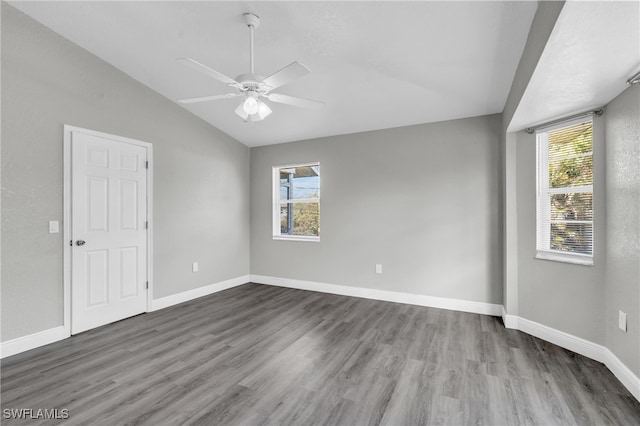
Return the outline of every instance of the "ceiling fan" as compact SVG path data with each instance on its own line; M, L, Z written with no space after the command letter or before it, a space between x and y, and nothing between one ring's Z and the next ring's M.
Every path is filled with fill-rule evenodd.
M272 102L281 103L297 107L317 109L325 105L321 102L272 92L274 90L311 72L308 68L296 61L275 72L266 78L254 72L254 65L253 40L254 30L260 25L260 19L257 15L250 13L244 13L243 18L250 31L250 73L242 74L233 79L210 68L190 58L180 58L176 60L185 65L209 76L237 90L235 92L219 95L215 95L184 99L177 101L185 104L241 97L245 98L236 108L235 113L248 122L260 121L267 117L272 111L262 99L267 99Z

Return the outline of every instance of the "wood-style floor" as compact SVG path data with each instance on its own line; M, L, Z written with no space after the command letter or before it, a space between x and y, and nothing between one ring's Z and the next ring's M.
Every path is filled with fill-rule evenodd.
M252 284L248 284L170 308L121 321L2 361L2 408L69 409L69 420L18 421L2 419L2 424L85 424L108 425L135 424L162 425L191 424L214 425L258 424L311 425L369 425L472 424L509 425L602 424L631 425L640 423L640 405L603 365L523 333L505 329L499 318L465 313Z

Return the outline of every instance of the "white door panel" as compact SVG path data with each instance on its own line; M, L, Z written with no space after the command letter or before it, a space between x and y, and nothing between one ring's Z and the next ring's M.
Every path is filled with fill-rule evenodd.
M73 334L138 314L146 311L147 253L147 231L145 226L147 215L147 175L146 170L147 152L145 147L76 131L71 134L72 171L71 175L72 221L71 310Z

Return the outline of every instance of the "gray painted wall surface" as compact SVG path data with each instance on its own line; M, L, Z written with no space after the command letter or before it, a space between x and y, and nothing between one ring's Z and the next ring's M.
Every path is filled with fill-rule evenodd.
M605 114L606 136L606 225L602 198L597 209L598 248L595 268L535 260L535 138L524 133L504 133L561 9L563 3L542 1L502 117L497 115L251 149L251 197L249 201L249 149L179 107L3 3L2 14L2 341L62 325L62 234L47 234L47 220L62 220L62 125L69 124L152 142L155 155L155 294L160 297L250 273L282 277L495 303L505 302L509 314L517 315L609 347L636 375L640 375L640 183L637 166L640 159L640 87L634 86L612 101ZM318 160L322 163L322 240L319 244L271 240L271 166ZM513 290L507 280L502 288L502 224L504 219L505 254L515 255ZM617 310L627 311L630 331L623 333L617 329ZM499 194L502 169L509 184ZM191 273L191 261L200 262L200 273ZM383 275L374 274L374 263L383 263ZM249 266L249 222L251 226L251 262ZM476 203L474 210L464 208L468 202ZM499 215L500 204L510 207ZM597 185L603 188L604 180L597 177Z
M605 250L605 181L604 167L605 163L604 150L604 119L597 116L594 120L594 256L594 266L577 265L560 262L535 259L536 249L536 137L523 132L517 132L517 184L518 244L518 315L522 317L599 344L604 344L604 290Z
M517 138L515 133L507 133L507 129L523 96L562 9L565 1L539 1L535 16L506 101L502 116L501 153L502 175L501 210L503 239L503 297L505 310L509 315L518 316L518 274L518 222L517 199L517 151L516 142Z
M62 233L48 234L48 220L62 220L63 202L63 124L69 124L150 142L154 146L155 299L249 273L249 149L99 59L47 29L6 4L2 3L2 279L2 341L63 325ZM191 273L192 261L199 261L201 272Z
M522 317L606 346L637 375L640 375L640 181L638 173L640 161L640 124L640 87L636 86L627 90L607 106L605 115L596 129L604 143L597 147L601 153L596 176L596 189L600 188L596 195L596 266L587 267L534 259L535 251L535 137L522 132L510 133L506 131L565 2L542 1L539 5L503 112L502 157L503 170L504 282L504 304L508 314ZM617 327L618 309L627 312L629 331L623 334Z
M640 85L635 85L628 89L608 104L605 115L606 131L606 166L607 244L606 297L606 346L640 378ZM626 333L619 330L617 321L619 309L627 313L628 328Z
M488 116L333 137L255 148L251 149L251 269L254 274L493 303L502 303L499 204L499 183L500 115ZM321 161L321 243L272 240L272 166L300 163ZM375 274L375 263L383 264L383 275Z

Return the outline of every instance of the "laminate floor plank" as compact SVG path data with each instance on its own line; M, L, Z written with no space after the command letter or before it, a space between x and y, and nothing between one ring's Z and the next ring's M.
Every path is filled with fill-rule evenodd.
M76 335L68 339L1 360L1 409L69 409L69 419L3 419L3 424L58 425L472 425L640 425L640 404L602 364L521 332L505 329L499 318L487 316L254 284L247 284L152 313L141 315Z

